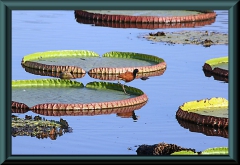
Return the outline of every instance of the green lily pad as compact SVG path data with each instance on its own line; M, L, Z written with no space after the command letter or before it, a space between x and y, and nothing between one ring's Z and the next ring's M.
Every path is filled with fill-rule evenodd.
M197 155L199 154L192 151L182 150L184 151L180 151L172 153L171 155Z
M224 63L228 63L228 56L223 56L225 57L214 58L206 61L205 63L210 64L208 65L214 66Z
M129 52L113 52L105 53L102 58L97 54L90 51L78 50L74 51L74 50L69 51L65 50L63 51L54 51L40 52L28 55L23 57L22 62L22 66L25 68L29 68L37 70L45 71L44 75L51 75L50 72L54 72L61 73L67 76L68 79L75 78L74 74L80 74L85 75L86 71L90 74L119 74L128 71L133 71L134 69L138 69L140 74L145 73L153 72L166 69L166 64L164 60L156 56L144 54ZM61 75L57 75L53 77L66 78ZM35 72L31 70L30 72ZM41 74L37 72L36 74Z
M126 95L123 91L122 85L116 83L100 82L92 82L88 83L85 87L82 83L74 81L69 80L55 79L37 79L35 80L12 80L12 100L16 102L24 103L28 106L30 110L46 109L59 110L79 110L86 109L84 110L99 109L107 109L131 106L143 103L149 100L144 92L139 89L125 85L125 89L127 93L132 95Z
M228 147L216 147L214 148L209 148L203 151L202 150L202 155L228 155Z
M203 67L203 70L206 77L209 77L214 76L214 79L218 80L222 80L226 82L228 82L228 56L223 57L215 58L214 58L206 61Z
M197 124L207 125L210 126L227 128L228 126L228 102L226 99L222 98L212 98L210 99L206 99L188 102L179 107L178 111L176 113L176 117L187 121L193 122Z
M209 148L203 151L198 153L191 151L180 151L172 153L171 155L228 155L228 147L217 147L213 148Z

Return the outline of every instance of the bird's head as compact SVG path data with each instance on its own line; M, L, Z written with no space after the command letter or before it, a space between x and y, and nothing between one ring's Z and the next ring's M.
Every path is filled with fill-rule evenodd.
M138 69L134 69L133 73L136 74L140 71Z
M135 79L137 73L140 71L138 69L134 69L133 74Z

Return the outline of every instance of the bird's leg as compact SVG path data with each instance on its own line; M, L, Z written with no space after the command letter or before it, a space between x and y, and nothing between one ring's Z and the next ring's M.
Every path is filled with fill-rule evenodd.
M131 94L126 93L124 86L126 84L122 84L123 89L125 94L129 95Z

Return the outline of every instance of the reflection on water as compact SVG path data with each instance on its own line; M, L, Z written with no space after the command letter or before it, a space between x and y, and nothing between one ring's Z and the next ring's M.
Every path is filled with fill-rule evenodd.
M62 73L58 72L52 72L43 70L35 69L27 67L26 68L23 64L22 66L25 70L26 72L36 75L44 76L53 77L60 78ZM75 79L84 77L86 75L85 73L83 74L71 73L72 76L71 79Z
M215 22L215 19L205 20L207 21L193 22L180 23L164 24L153 24L147 23L143 24L137 23L129 23L123 22L125 23L115 22L107 22L92 20L87 19L83 18L76 18L77 23L90 24L93 26L99 26L115 28L129 28L146 29L160 29L177 28L192 28L201 26L210 25Z
M214 79L215 80L222 81L226 83L228 83L228 77L216 74L215 73L203 70L205 76L208 77L213 77Z
M11 133L13 137L20 136L26 136L35 137L39 139L50 138L51 140L55 140L67 132L72 132L72 128L70 127L69 126L67 121L60 118L60 121L48 120L46 120L38 115L33 117L28 115L25 115L25 118L19 118L16 116L12 115L12 122Z
M190 122L187 122L183 120L176 118L179 124L186 129L187 129L191 132L196 132L204 134L208 136L218 136L226 138L228 138L228 129L215 128L202 125L198 125Z

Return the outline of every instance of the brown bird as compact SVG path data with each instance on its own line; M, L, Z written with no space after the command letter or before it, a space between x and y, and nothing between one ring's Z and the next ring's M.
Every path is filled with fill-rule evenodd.
M120 81L121 80L122 80L126 83L123 84L122 85L123 89L125 94L129 94L127 93L126 92L124 86L125 84L132 81L136 78L136 74L140 71L138 69L134 69L134 71L132 72L126 71L125 73L121 73L121 74L117 76L119 78L118 83L121 84Z

